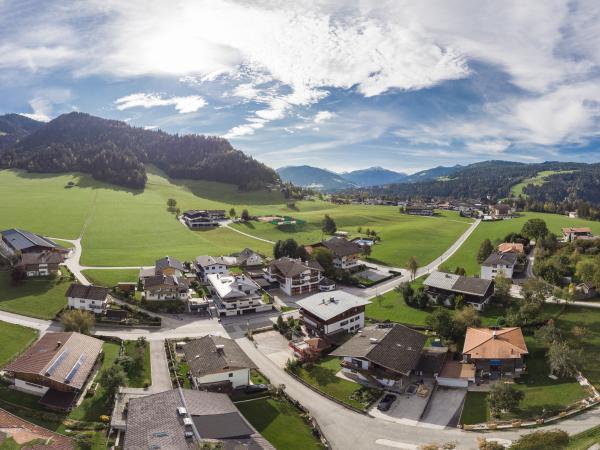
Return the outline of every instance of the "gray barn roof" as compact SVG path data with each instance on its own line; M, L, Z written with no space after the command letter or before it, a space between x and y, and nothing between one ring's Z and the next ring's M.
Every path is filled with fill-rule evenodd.
M61 249L63 248L50 240L25 230L15 229L9 229L0 232L4 241L15 250L22 251L36 246L51 249Z
M209 335L201 338L190 341L183 348L186 359L191 371L194 376L201 376L209 374L218 373L247 368L255 368L254 364L248 357L234 340L218 336L214 336ZM224 346L218 349L217 345Z
M472 295L480 297L484 297L490 287L493 283L493 280L462 276L436 271L431 273L427 279L423 283L425 286L453 292L463 294Z

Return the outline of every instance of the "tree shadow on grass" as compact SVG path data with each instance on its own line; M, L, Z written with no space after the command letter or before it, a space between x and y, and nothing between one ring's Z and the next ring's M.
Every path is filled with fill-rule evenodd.
M238 404L238 406L244 416L260 433L279 417L280 411L272 404L266 400L256 400L245 403Z
M330 369L315 365L310 369L306 371L312 379L313 378L319 386L325 386L330 384L339 383L342 381L339 377L337 377L335 372Z

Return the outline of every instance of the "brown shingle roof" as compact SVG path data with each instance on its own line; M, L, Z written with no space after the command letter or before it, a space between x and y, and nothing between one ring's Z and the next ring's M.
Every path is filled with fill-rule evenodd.
M466 334L463 350L463 354L467 354L473 359L518 359L529 352L525 343L521 328L517 327L495 329L483 328L468 328Z
M97 359L102 350L102 341L93 337L74 332L48 332L19 357L7 365L4 370L17 374L22 373L38 374L50 380L79 389L83 386Z
M333 237L329 239L322 242L323 245L331 251L334 255L338 257L342 257L360 253L363 251L362 247L354 242L348 240L344 238L338 237Z
M319 263L315 261L302 262L302 261L286 257L282 257L272 262L271 265L275 267L283 276L287 278L296 276L308 270L313 269L323 271L323 269Z
M82 284L72 283L66 293L66 297L89 299L90 300L105 300L109 292L109 289L103 287L91 285L87 286L81 285Z
M147 278L144 283L144 288L150 290L164 286L173 287L173 288L180 287L186 290L189 286L186 280L182 277L173 276L155 275L155 276Z
M498 251L501 253L524 253L524 245L521 243L510 243L506 242L501 244L498 247Z
M44 441L37 443L28 445L22 448L34 450L71 450L75 449L75 442L70 438L29 422L8 412L4 409L0 409L0 429L4 429L5 433L9 436L16 437L31 437L30 442L38 439ZM17 441L20 439L14 439Z
M367 327L333 352L332 356L347 356L363 358L395 372L406 375L416 368L421 357L421 352L427 339L426 335L402 325L397 324L389 328Z
M247 356L234 340L218 336L213 336L209 335L189 342L184 346L184 353L190 369L195 376L201 376L214 373L220 373L235 370L249 368L255 368L254 364ZM219 350L216 345L224 347Z

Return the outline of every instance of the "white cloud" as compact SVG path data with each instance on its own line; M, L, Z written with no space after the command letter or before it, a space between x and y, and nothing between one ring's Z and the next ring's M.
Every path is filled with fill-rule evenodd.
M320 111L314 116L313 121L315 123L321 123L330 120L335 117L336 114L329 111Z
M115 104L118 110L124 110L137 107L150 108L161 106L174 106L177 111L182 114L195 112L208 104L201 96L187 96L165 97L160 94L152 93L136 93L116 99Z

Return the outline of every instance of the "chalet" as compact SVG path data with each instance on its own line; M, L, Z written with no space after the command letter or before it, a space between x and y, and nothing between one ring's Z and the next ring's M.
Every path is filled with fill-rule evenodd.
M273 446L266 441L244 417L226 394L184 389L172 389L165 392L128 395L126 403L120 402L119 429L126 431L122 449L127 450L153 449L174 450L188 450L204 448L268 450L274 450Z
M414 204L404 207L402 211L406 214L412 215L427 216L434 216L434 208L431 206Z
M513 211L510 206L506 204L498 204L491 207L490 210L491 217L495 220L509 219L513 217Z
M212 274L207 277L211 290L214 294L213 299L216 312L219 316L228 316L245 314L257 312L263 312L272 310L272 306L264 301L259 285L246 275L240 275L222 276L218 274Z
M45 250L38 253L21 253L14 265L15 269L20 271L28 277L34 277L58 275L60 272L59 264L64 263L64 254L62 253Z
M565 242L569 242L580 239L593 239L594 237L590 228L586 227L567 227L562 229L563 239Z
M4 368L13 381L15 389L41 397L40 404L52 409L66 411L71 409L93 373L98 358L102 350L102 341L93 337L74 332L47 332L24 353Z
M57 253L63 256L63 260L67 257L69 250L60 246L49 239L20 229L9 229L0 232L1 237L0 242L0 254L4 254L5 257L10 257L27 253Z
M181 276L185 270L184 266L178 259L168 256L160 259L155 262L155 275L164 275L169 276L173 275L177 276Z
M264 262L264 258L259 254L249 248L245 248L236 258L236 265L244 269L250 270L259 268L263 266Z
M342 332L348 332L353 333L364 327L364 316L365 306L372 302L343 291L334 291L325 293L317 293L298 301L297 305L300 309L300 317L309 334L323 337L328 336Z
M225 211L223 210L188 210L183 213L181 217L187 226L192 229L207 228L219 226L220 222L226 220Z
M481 265L480 272L481 279L487 280L491 280L495 279L497 275L501 273L506 278L512 279L515 268L518 262L518 254L510 252L503 253L497 252L492 252Z
M72 283L67 291L66 295L68 302L68 307L72 309L78 309L90 311L96 314L101 314L105 312L109 302L109 289L107 288L92 285L86 286L80 284Z
M208 283L208 276L213 274L217 274L221 276L229 275L228 265L224 259L220 257L214 257L206 255L202 255L197 257L194 262L198 279L204 283Z
M524 254L525 251L523 243L522 243L505 242L498 245L497 250L500 253L514 253L518 255Z
M253 363L234 340L219 336L208 335L201 338L190 341L184 345L183 349L195 389L227 392L250 384L250 370L256 367Z
M493 280L487 280L479 278L469 277L435 271L433 271L424 282L426 292L433 301L450 306L455 298L459 295L463 297L466 304L471 304L475 309L480 311L484 309L489 302L494 292L494 284Z
M528 352L521 329L517 327L508 328L467 328L463 350L463 362L474 363L479 376L489 376L495 378L504 376L519 377L525 369L523 358Z
M421 359L421 353L428 336L424 334L399 324L391 326L374 326L366 327L331 353L329 355L342 357L342 371L348 376L368 383L373 380L382 387L388 388L401 387L409 376L415 372Z
M305 262L299 259L294 259L286 257L282 257L274 261L267 267L265 277L269 282L277 283L282 291L288 295L291 296L316 292L320 290L320 284L323 279L323 269L318 262L312 260Z
M345 238L339 237L333 237L320 243L309 246L306 247L309 254L316 248L322 247L330 250L334 258L333 263L337 269L346 270L352 269L360 265L359 260L360 256L363 252L363 247L354 241L350 241Z
M189 285L186 279L180 276L172 275L155 275L155 276L147 278L144 283L144 294L145 300L150 301L175 300L188 300L190 297L190 292Z

